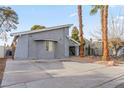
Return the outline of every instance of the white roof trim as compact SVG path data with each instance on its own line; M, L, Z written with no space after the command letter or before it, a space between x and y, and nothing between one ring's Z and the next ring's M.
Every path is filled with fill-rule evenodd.
M67 37L68 39L73 41L75 43L80 46L80 43L75 40L72 38L68 36Z
M44 29L38 30L34 30L30 31L32 30L20 32L14 33L12 33L9 35L14 36L22 35L34 33L47 31L61 28L70 27L74 24L65 24L67 25L62 25L58 26L50 27Z

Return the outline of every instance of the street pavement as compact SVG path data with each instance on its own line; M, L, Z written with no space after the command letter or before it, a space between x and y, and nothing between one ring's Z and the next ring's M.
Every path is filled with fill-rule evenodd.
M3 79L2 82L1 87L6 88L107 88L124 87L124 65L114 66L107 66L95 63L79 62L75 62L65 61L61 62L57 60L57 61L48 60L46 61L42 60L40 61L30 60L16 61L8 60L6 64L6 66Z

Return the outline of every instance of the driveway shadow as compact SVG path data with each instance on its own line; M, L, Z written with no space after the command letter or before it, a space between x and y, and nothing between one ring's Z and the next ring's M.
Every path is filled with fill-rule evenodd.
M34 62L34 66L35 65L41 68L42 69L43 68L44 69L51 70L60 69L64 69L63 62Z
M96 72L95 73L91 73L83 75L66 76L58 77L49 78L35 81L30 82L25 85L28 86L30 88L97 88L101 86L107 81L109 81L108 77L109 79L109 77L103 74Z
M120 83L122 84L117 85L115 88L124 88L124 83Z
M12 66L10 70L9 71L11 70L11 74L12 72L13 74L8 75L8 82L10 78L10 81L13 80L12 82L11 82L6 86L6 85L2 87L11 87L10 85L14 85L28 82L30 83L27 83L27 86L31 87L35 87L37 88L41 87L52 88L54 87L59 88L69 88L67 87L74 88L96 88L100 87L103 88L107 86L108 89L109 88L114 87L107 84L111 82L112 82L116 85L120 84L116 81L114 76L122 72L119 72L119 73L115 71L117 70L116 68L113 76L110 71L108 74L108 72L109 70L105 68L110 68L108 67L101 67L101 65L96 68L92 68L90 71L85 68L88 68L89 70L89 64L91 68L92 67L96 65L94 64L89 63L85 64L87 63L65 62L28 62L14 62L9 66ZM85 70L81 70L82 66ZM16 75L15 76L15 71L18 74ZM104 70L102 69L106 69L105 70L104 74L103 72ZM26 72L20 72L24 70ZM120 87L121 86L116 86L116 87ZM41 69L37 69L37 67L39 68ZM114 69L114 68L112 69L113 71ZM35 71L34 72L34 73L31 72ZM54 70L53 72L51 71ZM42 73L43 70L43 75ZM105 84L106 86L104 86ZM120 85L122 86L124 85ZM64 70L61 70L62 69ZM117 80L117 77L116 78Z

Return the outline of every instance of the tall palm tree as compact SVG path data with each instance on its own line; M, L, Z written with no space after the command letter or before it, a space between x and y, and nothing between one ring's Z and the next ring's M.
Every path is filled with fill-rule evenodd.
M107 61L108 59L109 61L109 55L108 42L108 35L107 37L108 33L108 5L106 5L104 6L103 19L104 19L103 22L104 23L103 26L103 46L104 44L103 51L104 49L103 56L103 60Z
M108 35L107 37L108 32L107 34L108 26L107 28L108 22L108 5L105 6L101 5L94 5L96 6L92 6L92 8L90 12L91 15L93 15L97 13L99 9L100 11L101 20L101 24L102 38L102 52L103 58L101 59L105 60L109 60L109 56L108 43Z
M83 57L84 55L84 45L83 32L83 27L82 22L83 24L82 19L82 6L80 5L78 5L78 11L79 23L80 36L80 57Z
M97 13L98 11L99 9L100 11L101 21L101 25L102 37L103 38L103 9L104 10L102 5L94 5L96 6L92 6L92 8L90 12L90 15L93 15ZM103 49L104 46L103 43L103 39L102 38L102 54L103 52L104 47Z

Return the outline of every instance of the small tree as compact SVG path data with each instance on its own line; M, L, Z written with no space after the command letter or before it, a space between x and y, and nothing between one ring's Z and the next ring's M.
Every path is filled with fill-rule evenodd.
M109 47L112 48L113 54L116 58L117 56L117 54L119 50L123 47L124 47L124 40L122 40L119 38L111 38L109 41Z
M31 30L38 30L46 28L47 27L39 25L35 25L31 27Z
M112 48L113 54L116 58L117 56L117 54L119 50L123 47L124 47L124 20L122 19L117 18L115 19L112 18L111 25L110 23L109 37L109 47Z
M79 31L75 25L72 30L71 37L71 39L72 37L75 41L80 42L79 39Z

